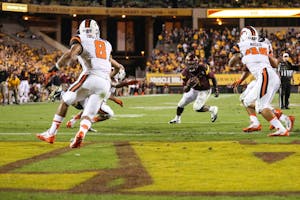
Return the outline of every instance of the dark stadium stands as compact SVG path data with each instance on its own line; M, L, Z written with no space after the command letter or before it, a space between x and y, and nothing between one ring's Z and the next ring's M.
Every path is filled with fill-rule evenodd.
M241 7L255 8L259 8L293 7L300 7L300 2L297 0L275 0L277 1L253 0L242 1L240 0L215 0L211 1L205 0L138 0L134 1L124 0L81 0L83 1L77 0L64 0L60 1L54 0L7 0L1 2L22 3L28 3L46 5L61 5L84 6L95 6L118 7L157 7L168 8L166 7L174 8L178 8L176 7L183 8L187 7L202 8L232 8L236 7L243 8Z
M239 32L238 28L228 29L227 28L218 30L209 29L209 30L204 29L196 30L187 27L180 29L175 28L171 31L163 31L159 36L157 47L152 52L150 60L147 63L147 72L173 73L177 73L184 67L183 60L187 52L193 51L204 62L208 62L211 66L212 70L217 73L231 73L240 72L239 68L230 69L227 65L230 57L230 51L233 46L239 39ZM266 31L260 30L264 36L267 36L272 43L275 57L281 57L284 52L289 52L292 58L294 63L300 63L300 57L299 53L300 51L299 46L296 41L300 41L300 33L295 31L293 28L288 31L278 31L274 33L267 33ZM178 47L171 51L170 50L170 45ZM164 46L168 46L168 48L164 48Z

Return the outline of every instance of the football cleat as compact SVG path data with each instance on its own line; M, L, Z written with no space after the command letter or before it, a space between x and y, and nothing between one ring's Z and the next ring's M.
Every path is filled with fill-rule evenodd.
M288 116L289 119L286 123L286 127L288 131L292 131L294 125L295 117L293 116Z
M69 128L73 128L76 121L72 122L70 119L66 124L66 127Z
M289 131L288 130L282 131L279 130L273 133L271 133L267 136L271 137L278 136L289 136Z
M84 133L81 131L77 133L75 137L76 138L73 138L70 144L70 148L79 148L81 145L84 137Z
M170 122L169 120L169 124L180 124L181 122L181 120L176 118L172 119Z
M217 106L213 106L212 109L213 109L211 113L211 121L214 122L215 122L218 116L218 107Z
M45 136L41 134L37 134L36 137L41 140L51 144L53 144L55 140L56 135L55 137L55 135L49 137L45 137Z
M261 131L262 130L262 126L259 124L260 125L255 125L251 124L251 125L245 128L243 128L243 131L246 132L250 132Z

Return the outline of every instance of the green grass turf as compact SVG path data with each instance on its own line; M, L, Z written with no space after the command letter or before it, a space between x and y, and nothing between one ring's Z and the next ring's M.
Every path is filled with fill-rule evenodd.
M174 195L166 196L153 196L131 195L112 195L104 194L100 195L88 194L70 194L60 193L56 194L50 193L40 193L42 192L37 193L17 192L12 193L8 192L0 192L0 196L7 200L46 200L53 200L51 199L60 200L288 200L299 200L299 196L294 195L286 196L265 196L243 197L221 196L212 197L208 196L191 196L187 197L181 196L172 196Z
M244 109L241 105L238 99L239 95L221 94L219 98L211 97L207 103L209 105L217 105L219 108L219 117L215 123L210 123L210 113L197 113L193 111L191 104L186 107L182 117L182 123L174 125L167 124L174 117L176 112L176 106L182 95L175 95L123 97L124 107L122 108L112 102L109 103L115 112L115 118L101 123L94 124L93 128L97 129L98 133L89 133L84 141L88 142L109 142L104 145L110 144L115 141L166 141L170 142L183 141L213 141L236 140L253 140L260 143L285 143L297 140L300 140L300 122L300 114L299 110L300 104L300 94L291 94L291 110L284 110L284 114L296 116L296 123L290 137L278 138L271 138L267 137L269 124L260 116L258 116L264 128L260 133L246 134L242 132L242 128L249 125L249 119ZM28 141L40 143L35 137L35 134L46 130L50 125L54 114L59 103L38 103L36 104L18 105L4 106L0 107L0 141ZM299 199L300 196L274 196L240 197L226 197L222 196L212 197L195 197L189 196L185 197L163 196L118 195L109 194L103 195L86 195L78 194L71 195L63 192L59 194L36 192L10 192L0 192L0 199L34 199L147 199L248 199ZM35 172L52 170L53 168L43 170L43 166L49 165L53 165L57 166L57 171L73 170L63 165L65 160L71 159L75 151L63 154L55 158L28 165L24 168L18 169L19 170ZM78 123L73 130L65 128L65 124L69 118L77 112L75 108L70 107L67 117L57 135L57 141L63 142L67 142L74 136L78 129ZM107 157L101 158L107 163L94 164L95 168L112 168L116 162L116 156L111 148L107 147L106 152L101 152ZM80 150L88 154L92 154L97 151L96 147L91 144L90 148ZM278 104L278 96L276 96L273 103L276 107ZM91 162L95 161L97 163L97 158L89 157ZM102 143L97 143L96 146Z
M58 173L71 171L92 170L111 169L117 167L117 162L118 160L115 153L115 149L112 144L106 143L107 144L97 143L99 144L88 145L87 144L85 148L75 149L72 151L58 155L55 157L30 164L18 169L14 170L14 172L58 172ZM71 164L66 162L66 160L72 160L76 161Z

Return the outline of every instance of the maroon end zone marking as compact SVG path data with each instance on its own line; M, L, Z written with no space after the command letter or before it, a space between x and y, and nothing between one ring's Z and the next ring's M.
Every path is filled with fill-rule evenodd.
M64 193L68 192L75 193L84 193L82 194L90 193L101 194L105 193L116 194L141 195L165 195L188 196L220 196L224 195L233 196L238 196L277 195L281 196L292 195L300 195L300 191L267 191L269 192L261 191L239 191L235 192L229 191L218 192L212 191L143 191L120 191L123 189L130 189L147 185L154 183L142 164L138 156L128 142L116 142L114 144L119 160L119 168L113 169L99 170L99 174L77 186L69 190L46 190L24 189L10 189L0 188L0 191L16 191L37 192ZM68 146L64 148L58 149L41 155L19 161L0 167L0 173L5 173L11 170L22 167L22 165L53 157L71 150ZM123 179L125 182L115 186L110 186L111 182L118 179ZM256 142L246 141L240 141L241 144L248 145L254 145ZM288 144L300 144L299 139ZM292 152L280 152L283 153L294 153ZM258 153L266 153L264 152L255 152ZM84 172L89 170L79 171ZM94 142L89 144L95 144Z
M72 189L71 191L77 193L115 193L122 189L129 189L139 187L150 184L152 184L152 180L150 176L142 164L139 158L132 147L130 146L129 142L116 142L114 144L119 160L119 168L106 170L102 170L96 175L92 178ZM113 181L118 179L123 179L124 183L114 186L108 185Z
M295 153L296 152L253 152L254 155L259 158L265 162L270 164L284 159L291 155Z

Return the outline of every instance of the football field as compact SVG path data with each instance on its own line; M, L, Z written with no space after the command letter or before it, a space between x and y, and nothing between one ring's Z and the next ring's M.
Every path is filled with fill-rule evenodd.
M262 131L254 133L243 133L241 129L249 125L249 118L241 105L237 94L222 94L217 98L211 97L206 104L219 106L218 119L213 124L210 120L210 113L197 113L192 110L192 104L187 106L183 112L181 124L167 124L175 116L177 104L182 96L178 94L150 96L139 96L121 97L125 107L120 107L112 102L108 102L115 112L114 118L92 125L98 132L88 132L83 147L76 149L69 149L70 140L78 130L79 123L72 129L67 129L65 125L69 118L78 112L75 108L70 107L68 114L58 133L55 144L44 143L35 138L35 134L45 131L49 126L59 103L43 103L20 105L0 106L0 199L41 199L45 200L82 199L95 200L102 199L143 200L147 199L156 200L185 200L189 199L228 200L234 199L253 200L265 199L270 200L300 199L300 122L300 94L292 93L290 110L283 110L285 114L296 116L294 128L289 137L275 137L271 138L267 136L270 132L268 123L259 115L259 119L263 126ZM274 106L278 107L278 95L274 100Z

